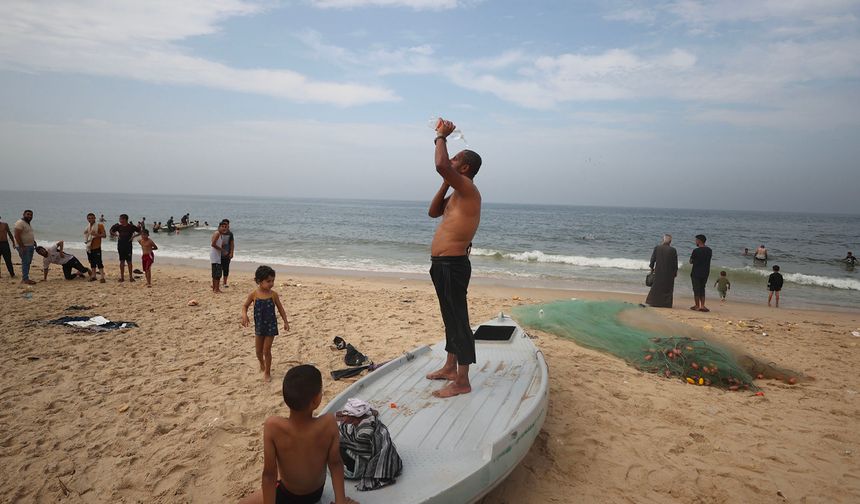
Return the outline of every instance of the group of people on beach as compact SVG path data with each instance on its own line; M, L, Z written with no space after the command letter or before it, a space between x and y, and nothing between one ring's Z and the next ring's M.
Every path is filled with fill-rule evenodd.
M89 268L85 267L78 258L65 250L65 242L61 240L46 247L37 244L31 223L35 213L29 209L24 211L21 218L14 224L14 234L5 222L0 221L0 228L3 238L0 242L0 249L10 276L16 277L12 263L9 241L18 252L21 262L21 284L30 285L37 284L30 277L30 269L35 253L43 257L43 281L47 281L50 265L61 265L65 279L87 278L91 281L106 282L102 254L102 240L107 238L104 215L97 221L94 213L89 213L83 235ZM117 239L117 249L120 265L120 275L119 282L124 282L127 268L130 283L134 281L132 261L133 241L136 237L141 249L142 265L147 287L151 287L151 270L154 260L154 251L159 248L150 237L147 229L130 224L128 215L123 213L109 231L111 237Z
M30 285L37 284L30 277L30 268L35 254L43 256L43 281L47 281L50 265L61 265L65 279L87 278L91 281L106 282L102 253L102 240L109 236L116 240L120 269L119 282L125 282L125 273L128 272L129 282L135 282L133 262L133 245L135 238L141 249L142 271L148 287L152 287L152 268L155 258L154 251L159 248L151 238L144 217L135 225L130 222L128 214L120 214L118 222L106 230L104 213L97 220L94 213L87 214L87 224L83 232L84 241L89 268L85 267L79 259L65 250L65 242L61 240L46 247L37 245L31 223L35 213L28 209L23 212L21 218L11 227L0 219L0 253L11 277L16 277L11 255L11 248L17 249L21 262L21 284ZM223 231L217 262L213 255L213 263L219 263L218 277L226 288L229 272L229 264L234 252L234 239L229 227L229 220L224 218L217 234ZM216 270L213 266L213 291L220 292L214 279ZM158 229L160 223L156 223L152 229ZM182 217L187 221L189 213Z
M672 238L671 234L664 234L661 243L654 248L649 264L650 272L648 282L651 288L645 302L650 306L671 308L673 304L674 284L678 269L678 258L676 249L671 246ZM711 248L706 245L706 236L698 233L695 237L695 247L691 253L689 260L691 267L691 281L695 304L689 308L695 311L707 312L711 311L705 306L706 290L713 253ZM775 306L779 308L780 294L784 283L779 265L772 265L772 272L767 281L768 297L768 307L775 296ZM726 301L727 293L731 286L726 271L722 271L714 284L717 289L722 303ZM767 249L762 245L756 250L755 259L767 261ZM748 255L748 249L744 249L744 255Z

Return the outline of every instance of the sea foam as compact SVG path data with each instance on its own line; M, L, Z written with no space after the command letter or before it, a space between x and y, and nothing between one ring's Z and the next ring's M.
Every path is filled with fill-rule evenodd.
M627 270L648 270L648 262L640 260L624 258L591 257L567 255L547 254L538 250L515 253L508 253L490 249L472 248L472 256L479 256L493 257L521 262L529 262L563 264L578 266L604 268L613 268Z

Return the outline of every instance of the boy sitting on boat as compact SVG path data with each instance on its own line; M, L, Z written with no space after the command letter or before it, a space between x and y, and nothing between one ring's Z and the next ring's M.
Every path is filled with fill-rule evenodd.
M344 482L344 467L341 457L338 426L333 415L313 416L314 410L319 407L322 399L322 377L318 369L310 365L299 365L289 370L284 377L282 390L285 402L290 410L290 416L286 418L271 416L264 422L264 465L262 475L262 489L242 500L240 504L272 503L283 504L309 504L318 502L322 495L326 479L326 465L331 475L336 504L359 504L345 495Z

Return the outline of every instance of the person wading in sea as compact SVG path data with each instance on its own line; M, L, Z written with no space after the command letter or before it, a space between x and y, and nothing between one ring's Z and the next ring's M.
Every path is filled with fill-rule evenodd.
M473 181L481 166L481 158L477 153L465 149L449 159L446 141L455 128L452 122L440 119L436 129L435 150L436 171L443 177L443 183L431 201L428 214L433 218L442 217L431 244L431 265L430 274L435 287L446 332L446 362L442 368L427 375L430 380L451 380L447 385L432 394L437 397L449 397L471 392L471 387L468 374L470 365L476 362L474 336L469 322L467 300L467 291L471 273L471 267L468 255L472 241L480 223L481 195ZM453 188L453 193L447 197L449 188Z

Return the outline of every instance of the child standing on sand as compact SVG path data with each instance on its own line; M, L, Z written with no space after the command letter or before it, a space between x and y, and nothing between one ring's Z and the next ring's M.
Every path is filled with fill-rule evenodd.
M730 288L731 284L727 277L726 271L721 271L719 276L714 285L716 286L721 300L721 303L725 303L726 299L727 292Z
M154 261L154 250L157 250L158 248L154 241L149 238L150 232L145 228L141 228L141 237L138 241L142 249L142 265L146 280L146 287L150 288L152 287L151 280L151 268Z
M320 371L311 365L300 365L290 369L285 375L282 388L284 400L290 411L289 418L274 416L267 418L264 424L263 441L264 464L262 474L262 489L241 500L239 504L278 503L315 503L321 500L326 480L326 466L331 475L336 504L359 504L345 495L344 470L340 447L340 432L333 414L314 417L313 412L320 405L322 398L322 377Z
M275 279L275 272L270 266L259 266L255 273L255 281L258 287L248 295L242 309L242 326L249 327L249 321L247 311L250 305L254 303L255 341L256 353L261 369L264 373L264 380L268 382L271 378L271 365L272 361L271 348L274 336L278 335L278 325L275 313L275 307L283 319L283 327L286 332L290 330L287 316L277 293L272 290Z
M779 306L780 292L783 285L783 277L779 272L781 268L777 265L772 266L773 273L768 278L767 286L769 291L768 302L768 306L771 306L771 301L775 293L776 300L774 305L778 308Z

